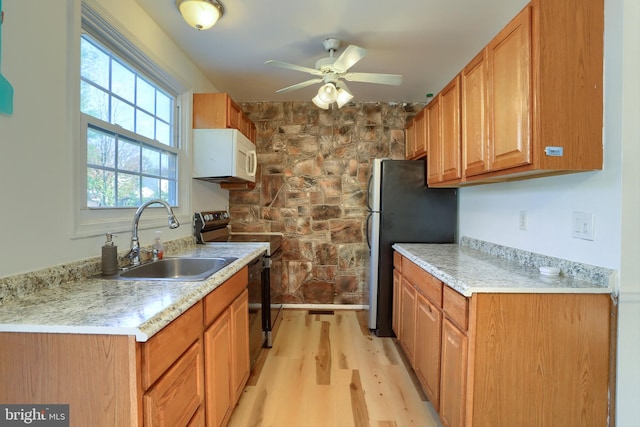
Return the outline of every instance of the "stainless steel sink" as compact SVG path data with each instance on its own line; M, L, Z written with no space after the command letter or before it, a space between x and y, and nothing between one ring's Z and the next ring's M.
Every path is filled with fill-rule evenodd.
M167 258L134 267L118 274L118 279L137 280L157 280L180 281L198 281L203 280L235 261L238 258L232 257L198 258L185 258L177 257L175 258Z

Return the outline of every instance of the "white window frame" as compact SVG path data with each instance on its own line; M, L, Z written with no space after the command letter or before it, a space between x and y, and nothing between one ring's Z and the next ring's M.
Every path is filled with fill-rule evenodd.
M69 80L70 93L76 94L75 103L70 103L75 112L71 125L79 130L74 145L74 193L73 238L79 238L102 235L108 232L130 232L135 208L108 208L92 209L87 207L86 197L87 187L87 151L86 138L87 122L80 110L80 36L85 32L140 71L149 76L170 93L176 94L176 107L178 112L175 117L176 148L178 149L178 181L177 186L178 200L174 212L182 224L190 224L190 180L188 163L190 158L187 141L191 120L192 92L188 85L159 66L162 61L154 57L153 53L148 52L139 47L142 43L96 2L84 0L81 2L80 27L73 35L74 60L70 63ZM167 226L166 212L159 204L157 209L148 208L144 215L144 222L140 222L140 229L151 228L163 228Z

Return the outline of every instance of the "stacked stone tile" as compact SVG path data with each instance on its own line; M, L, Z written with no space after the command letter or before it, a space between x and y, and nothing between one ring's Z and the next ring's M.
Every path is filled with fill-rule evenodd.
M368 250L366 232L366 193L372 158L404 159L404 129L406 120L422 108L423 104L351 103L341 109L320 110L312 102L256 102L241 104L242 109L256 125L258 162L256 186L253 190L232 190L229 198L232 230L239 232L264 231L284 233L282 262L273 266L277 278L272 285L272 295L276 301L285 303L330 304L367 304Z

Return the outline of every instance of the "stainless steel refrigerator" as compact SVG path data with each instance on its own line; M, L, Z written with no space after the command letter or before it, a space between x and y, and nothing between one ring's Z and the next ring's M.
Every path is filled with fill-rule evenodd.
M392 244L397 243L453 243L456 237L457 227L457 193L455 189L431 189L426 187L426 162L422 160L406 160L374 159L369 184L367 202L369 213L367 220L367 239L370 251L368 327L379 336L393 336L392 326L393 270L393 253Z

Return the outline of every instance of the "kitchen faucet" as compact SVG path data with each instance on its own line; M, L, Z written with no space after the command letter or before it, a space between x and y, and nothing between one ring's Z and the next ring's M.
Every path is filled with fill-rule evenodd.
M153 204L161 204L166 208L168 215L169 228L172 229L179 227L179 223L172 210L169 204L163 200L159 199L153 199L144 203L138 207L134 215L132 229L131 248L128 257L129 257L131 266L136 266L140 264L140 248L138 236L138 223L141 215L145 208Z

